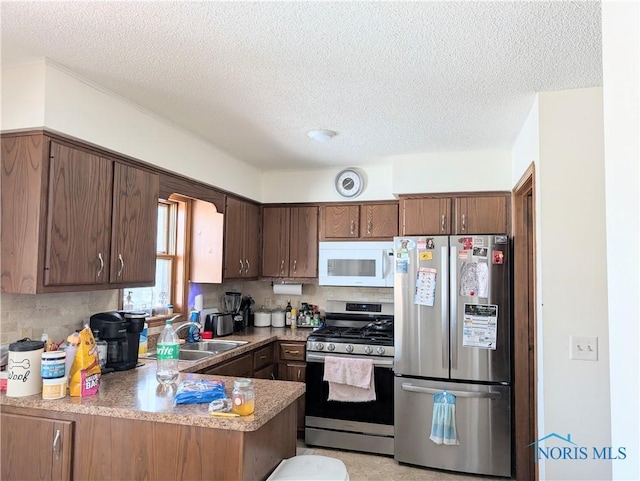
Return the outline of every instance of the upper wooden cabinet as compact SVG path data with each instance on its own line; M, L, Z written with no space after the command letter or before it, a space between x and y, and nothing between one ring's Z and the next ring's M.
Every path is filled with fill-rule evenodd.
M263 235L262 276L269 277L302 278L312 278L317 277L318 247L318 206L298 206L286 207L264 206L263 211Z
M157 174L115 161L94 152L73 147L40 134L2 137L2 291L16 293L56 292L115 288L119 285L135 286L152 285L155 281L157 206L159 185Z
M371 239L390 239L398 234L398 204L394 201L377 203L355 204L357 203L322 205L321 210L321 217L320 240Z
M192 213L191 226L191 250L189 278L191 282L200 283L222 283L222 264L224 220L224 215L218 212L215 205L209 202L192 199L191 204Z
M256 278L259 274L260 226L260 209L258 205L231 197L227 197L225 213L224 262L224 279L241 278Z
M454 200L455 204L456 222L456 234L497 234L508 233L508 205L510 197L508 195L492 196L456 197Z
M400 200L401 222L400 230L403 235L500 234L509 232L508 211L509 193L450 196L401 196Z

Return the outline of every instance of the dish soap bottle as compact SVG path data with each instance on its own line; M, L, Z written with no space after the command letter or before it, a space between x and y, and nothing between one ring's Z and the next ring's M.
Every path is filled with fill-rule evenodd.
M156 377L159 383L165 385L172 384L177 380L179 372L178 368L179 350L179 340L173 328L173 319L167 319L163 330L158 339L157 348L157 360Z

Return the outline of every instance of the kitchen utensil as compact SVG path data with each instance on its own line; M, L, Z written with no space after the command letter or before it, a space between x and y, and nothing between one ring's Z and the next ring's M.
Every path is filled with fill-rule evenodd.
M223 303L225 308L225 312L234 314L238 313L240 307L241 301L241 293L237 292L227 291L223 297Z

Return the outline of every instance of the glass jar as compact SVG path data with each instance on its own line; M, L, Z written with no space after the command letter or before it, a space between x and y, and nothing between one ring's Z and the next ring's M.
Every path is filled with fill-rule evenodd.
M255 395L253 381L250 379L241 378L234 381L234 387L232 393L232 401L233 405L232 412L244 416L252 414L254 412L255 404Z

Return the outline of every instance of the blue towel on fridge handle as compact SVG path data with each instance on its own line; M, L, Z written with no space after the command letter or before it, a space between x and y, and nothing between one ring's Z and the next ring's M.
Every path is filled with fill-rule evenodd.
M433 414L430 439L436 444L441 445L459 445L456 428L455 415L455 411L456 397L444 391L433 395Z

